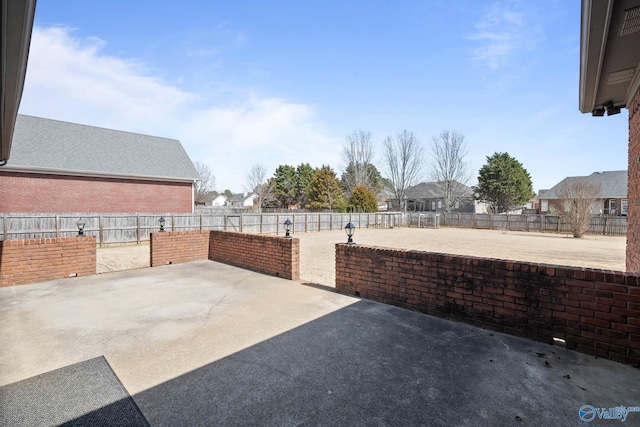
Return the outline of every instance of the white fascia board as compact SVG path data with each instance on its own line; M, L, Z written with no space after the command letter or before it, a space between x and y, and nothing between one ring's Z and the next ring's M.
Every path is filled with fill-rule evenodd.
M581 34L580 47L580 67L579 90L579 108L582 113L591 113L595 107L606 45L614 2L613 0L582 0Z

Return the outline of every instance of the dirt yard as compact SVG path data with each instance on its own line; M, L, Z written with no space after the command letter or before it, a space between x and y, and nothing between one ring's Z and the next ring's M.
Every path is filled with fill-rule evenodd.
M359 229L355 231L354 240L357 244L429 251L465 255L526 261L541 263L587 267L612 270L624 270L626 237L590 236L578 240L564 235L531 232L505 232L497 230L479 230L448 228L434 229L396 228L394 229ZM298 233L294 236L300 239L301 247L301 278L303 282L334 286L335 280L334 266L335 262L334 247L335 243L346 242L346 234L341 230L328 232ZM150 260L148 245L138 245L98 249L97 258L97 273L148 267Z

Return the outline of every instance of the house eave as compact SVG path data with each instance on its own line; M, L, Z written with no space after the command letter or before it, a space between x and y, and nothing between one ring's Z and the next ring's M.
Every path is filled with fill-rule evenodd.
M193 183L199 180L198 178L189 178L171 177L153 176L130 174L102 173L98 173L90 171L62 170L59 169L32 167L7 166L0 168L0 172L28 173L33 174L38 174L57 175L114 179L136 180L149 181L177 182L182 183Z
M609 27L613 0L597 0L594 4L593 0L582 0L580 52L579 108L582 113L590 113L595 109L595 105L600 76L604 59L604 55Z
M591 113L596 116L617 114L623 108L630 104L630 100L640 86L640 33L634 24L634 20L640 7L640 0L582 0L580 44L579 110L583 113Z
M36 5L36 0L0 0L0 134L0 166L6 163L10 156L11 147L15 123L23 90Z

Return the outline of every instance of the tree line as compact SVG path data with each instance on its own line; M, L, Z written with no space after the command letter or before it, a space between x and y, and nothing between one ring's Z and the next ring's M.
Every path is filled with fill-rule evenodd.
M263 164L253 164L246 176L245 190L256 194L255 203L257 208L295 208L316 211L328 210L342 212L349 211L376 212L381 202L391 201L393 208L405 209L408 198L407 190L428 178L440 184L443 210L449 212L461 201L473 199L485 201L490 211L495 213L506 212L527 202L534 195L530 175L520 162L506 153L496 153L486 158L486 164L480 169L477 179L477 185L472 186L473 194L469 194L469 183L473 176L468 159L468 146L462 133L454 130L446 130L431 139L431 144L427 147L410 131L405 130L384 139L382 145L383 151L379 169L375 162L375 150L370 132L359 130L348 134L341 154L344 166L340 176L327 164L315 169L308 163L278 166L270 178ZM196 201L213 191L214 179L210 169L205 165L195 163L202 180L197 186Z

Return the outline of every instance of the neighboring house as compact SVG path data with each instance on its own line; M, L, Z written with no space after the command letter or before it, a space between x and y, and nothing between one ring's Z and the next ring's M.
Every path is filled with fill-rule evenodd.
M378 205L378 211L387 211L392 209L394 204L394 193L390 190L385 188L381 190L377 193Z
M222 207L227 206L227 196L223 194L219 194L214 198L213 198L210 202L206 204L206 206L217 207Z
M5 166L0 167L0 213L105 212L132 213L136 212L173 213L192 213L194 206L194 184L199 178L196 169L178 140L144 135L23 115L17 116L10 158Z
M416 185L407 189L406 193L407 203L407 211L422 211L443 212L445 209L443 184L440 182L424 182ZM459 183L460 193L466 195L455 203L450 212L465 212L472 213L476 212L476 203L474 199L474 193L472 188Z
M208 207L212 206L213 200L214 200L221 196L215 191L210 191L205 194L201 197L199 201L197 200L195 201L195 205L198 206L203 206ZM197 199L197 194L196 197Z
M243 193L235 194L231 196L228 200L228 206L235 207L254 207L254 202L257 196L255 193L249 193L245 192Z
M538 196L540 200L540 209L541 213L547 213L555 207L557 208L560 199L559 194L564 185L573 181L583 181L594 182L600 185L601 191L601 195L600 200L591 208L594 215L600 214L613 215L627 215L628 204L627 193L627 170L615 171L595 172L588 176L567 177L550 189L546 190L540 190Z

